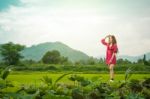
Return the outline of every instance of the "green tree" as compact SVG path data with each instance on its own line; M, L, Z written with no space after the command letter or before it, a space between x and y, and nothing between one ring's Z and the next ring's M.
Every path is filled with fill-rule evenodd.
M144 65L150 66L150 64L146 59L146 55L144 53L143 61Z
M98 61L99 64L105 63L105 60L102 58L101 57Z
M76 65L87 65L87 61L85 60L78 60L80 61L76 61L75 64Z
M94 65L96 63L94 58L92 57L91 57L86 61L88 61L87 64L92 65Z
M67 57L62 56L60 59L60 63L62 64L67 63L69 62Z
M30 65L38 63L37 62L31 59L25 59L27 60L22 60L22 63L25 65Z
M61 57L59 51L55 50L51 51L48 51L42 58L42 62L46 64L56 64L60 63L61 59Z
M7 65L17 65L20 61L21 57L22 58L24 57L20 54L20 50L21 52L25 47L25 46L17 44L15 44L11 42L1 45L0 52L4 61Z
M130 62L129 60L120 58L120 59L117 60L117 63L120 64L131 64L131 60Z
M143 64L143 59L138 59L137 62L139 64Z

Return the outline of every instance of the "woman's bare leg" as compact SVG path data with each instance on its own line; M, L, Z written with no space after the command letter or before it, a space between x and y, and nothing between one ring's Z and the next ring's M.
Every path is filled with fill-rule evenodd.
M110 64L109 66L110 74L110 80L113 80L114 78L114 71L113 67L114 69L114 64Z

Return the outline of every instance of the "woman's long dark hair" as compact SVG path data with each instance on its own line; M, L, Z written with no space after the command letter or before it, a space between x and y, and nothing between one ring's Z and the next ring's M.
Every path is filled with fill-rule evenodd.
M115 43L117 46L117 41L114 35L109 36L112 37L112 42L113 46ZM118 48L117 50L117 54L119 52Z
M112 39L112 44L117 44L117 41L114 35L111 35Z

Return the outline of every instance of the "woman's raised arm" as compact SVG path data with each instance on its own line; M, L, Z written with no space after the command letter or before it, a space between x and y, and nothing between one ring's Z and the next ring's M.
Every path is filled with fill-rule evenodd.
M106 39L107 38L111 35L107 35L106 37L101 40L101 42L103 45L107 45L108 43L105 41Z

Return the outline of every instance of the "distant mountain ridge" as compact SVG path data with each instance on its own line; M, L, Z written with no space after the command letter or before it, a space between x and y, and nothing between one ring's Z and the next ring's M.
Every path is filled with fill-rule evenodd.
M150 60L150 52L146 53L143 53L142 55L133 56L125 55L119 55L118 54L117 59L123 58L121 59L126 59L132 62L137 62L139 59L143 59L144 55L145 54L146 55L146 59L149 60ZM100 58L104 58L106 56L100 56L102 57L98 57Z
M135 56L123 55L117 57L119 58L126 59L132 62L135 62L139 59L143 59L144 55L145 54L146 55L146 59L149 60L150 60L150 52L147 52L149 53L143 53L143 55Z
M73 62L81 60L85 60L89 59L89 56L82 52L71 48L68 46L60 42L45 42L47 43L43 43L36 45L34 45L30 47L25 48L25 49L21 52L22 54L25 58L26 59L33 59L31 60L39 61L47 51L58 50L62 56L68 57L69 60Z

